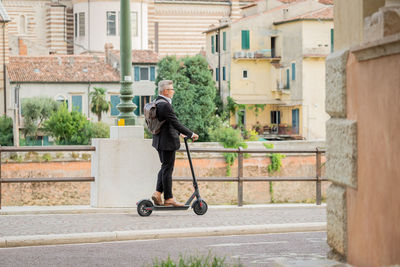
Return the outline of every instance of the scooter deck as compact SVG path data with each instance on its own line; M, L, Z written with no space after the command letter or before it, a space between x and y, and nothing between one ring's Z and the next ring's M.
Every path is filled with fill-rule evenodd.
M190 208L190 206L188 205L186 205L181 207L167 206L155 206L154 205L153 210L186 210Z

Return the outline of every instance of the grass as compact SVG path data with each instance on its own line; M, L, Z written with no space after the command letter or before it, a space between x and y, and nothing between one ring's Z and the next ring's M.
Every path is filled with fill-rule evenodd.
M225 257L212 256L210 252L205 256L191 256L185 257L181 255L177 261L172 260L169 255L166 260L159 261L157 258L154 262L153 267L230 267L228 266L242 267L243 265L239 262L236 264L232 265L225 263Z

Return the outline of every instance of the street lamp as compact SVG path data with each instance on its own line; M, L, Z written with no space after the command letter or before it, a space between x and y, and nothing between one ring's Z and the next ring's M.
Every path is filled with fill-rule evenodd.
M120 11L120 24L120 51L121 73L120 82L121 86L120 93L120 103L116 106L120 113L117 117L117 122L118 126L131 125L135 125L135 116L133 112L137 107L132 101L133 97L132 80L132 63L131 40L130 6L130 0L121 0Z

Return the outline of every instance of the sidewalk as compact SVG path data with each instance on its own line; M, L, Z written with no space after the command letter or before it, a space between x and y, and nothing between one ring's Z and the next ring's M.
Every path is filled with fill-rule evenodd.
M179 237L188 237L218 235L229 235L303 231L326 231L326 205L318 206L311 204L273 204L271 205L250 205L242 207L232 206L210 206L206 214L202 216L198 216L190 209L186 211L155 211L148 217L140 217L137 213L135 208L93 208L86 206L30 207L3 207L0 211L0 247L10 247L100 242L130 240Z

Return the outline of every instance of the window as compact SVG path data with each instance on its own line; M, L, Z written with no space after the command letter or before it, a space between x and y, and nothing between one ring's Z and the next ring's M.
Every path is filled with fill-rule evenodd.
M250 49L250 43L249 34L249 30L242 30L242 49Z
M111 108L111 116L115 116L119 115L120 112L119 111L117 108L117 106L120 102L120 100L119 95L112 95L110 96Z
M219 68L216 68L216 81L219 81Z
M144 113L144 106L148 103L150 102L151 98L150 96L141 96L140 103L140 114L143 115Z
M116 34L116 12L114 11L108 11L107 13L106 11L107 25L107 35L110 36L115 36Z
M244 78L248 78L248 74L247 70L243 70L243 75L242 73L243 77Z
M150 81L155 81L155 66L134 66L134 81L143 81L141 80Z
M291 76L292 80L294 80L296 79L296 64L294 63L291 64L292 72L292 78Z
M60 95L55 99L55 100L61 104L65 103L68 108L68 101L64 96Z
M134 36L138 36L138 13L136 12L131 12L131 35Z
M78 15L76 12L74 15L74 32L76 38L78 35Z
M84 12L80 12L79 15L79 36L85 36L85 14Z
M271 111L271 124L280 124L281 122L281 118L280 120L281 116L280 111Z
M26 34L26 17L23 15L22 14L19 18L20 22L19 20L19 33L22 34Z
M147 67L143 68L142 66L140 69L140 80L149 80L149 68Z
M271 56L273 59L276 55L276 37L271 37Z
M223 71L222 75L223 77L222 78L225 82L226 78L226 69L224 65L223 69L222 73Z
M214 53L215 53L214 39L214 35L212 35L211 38L211 52Z
M223 32L223 50L226 51L226 32Z
M218 54L220 48L219 45L219 34L216 34L215 37L216 49L215 49Z
M82 95L72 95L72 110L75 110L79 112L80 113L82 113Z
M331 52L334 52L334 29L332 29L330 30L331 36Z

